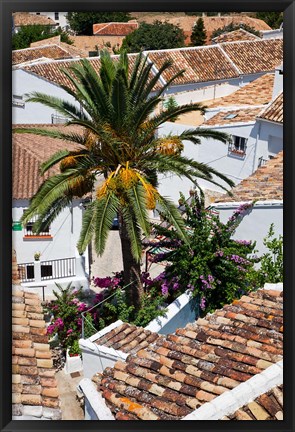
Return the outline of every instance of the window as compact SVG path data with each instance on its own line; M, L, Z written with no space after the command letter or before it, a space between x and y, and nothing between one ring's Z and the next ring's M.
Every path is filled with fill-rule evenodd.
M234 154L240 156L245 156L246 152L246 147L247 139L243 137L236 136L232 136L232 142L233 143L229 144L228 152L231 154Z
M234 145L235 149L240 151L245 152L246 148L246 138L235 136L233 136Z
M226 119L232 119L238 116L236 115L238 114L234 114L232 113L227 115L223 118Z
M38 234L36 234L33 230L33 226L37 219L37 216L36 216L24 226L24 230L25 232L24 236L27 238L37 238L35 237L40 238L40 237L44 238L52 237L50 231L50 227L47 227L43 229L43 231Z
M55 20L59 20L59 12L54 12L54 18Z
M23 100L23 96L21 95L17 95L13 94L12 97L12 106L17 107L24 108L25 106L25 102Z

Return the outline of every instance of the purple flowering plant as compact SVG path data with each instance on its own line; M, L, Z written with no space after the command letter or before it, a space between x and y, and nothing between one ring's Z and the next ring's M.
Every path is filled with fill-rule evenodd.
M86 303L81 301L82 294L82 290L75 290L71 288L71 283L64 289L60 284L56 284L59 291L54 290L55 299L47 303L46 307L47 311L51 313L51 322L47 328L47 334L53 336L56 334L58 335L58 341L63 349L71 348L74 342L80 338L82 324L81 313L85 311L89 308Z
M188 289L192 291L194 295L198 296L201 313L207 313L223 306L256 287L257 278L252 275L257 273L254 267L254 263L260 260L252 256L255 250L255 243L247 240L234 240L232 236L246 213L251 210L253 203L242 204L233 214L225 224L220 221L218 213L213 211L209 208L205 208L203 195L196 192L189 204L185 204L186 223L190 240L189 244L182 242L178 237L175 231L160 227L159 234L167 236L164 241L169 246L167 252L161 254L157 257L153 257L152 262L166 261L168 264L160 275L152 281L148 282L149 286L157 286L167 300L175 298ZM177 247L172 246L177 243Z

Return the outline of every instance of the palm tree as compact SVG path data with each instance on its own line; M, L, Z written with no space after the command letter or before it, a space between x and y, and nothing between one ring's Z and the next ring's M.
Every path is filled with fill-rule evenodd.
M187 241L185 223L174 204L168 199L160 195L157 189L157 174L168 172L186 177L197 185L197 179L201 178L215 183L213 175L218 176L232 187L232 182L222 175L206 165L181 155L184 139L199 145L201 138L214 138L226 143L229 139L227 135L206 129L190 129L179 134L158 138L156 132L160 125L174 117L192 111L200 111L204 114L204 107L197 103L177 107L155 114L156 107L161 106L163 93L184 71L177 73L155 94L151 95L155 85L159 83L161 74L172 66L167 60L154 76L151 71L152 66L142 54L137 55L134 67L130 66L127 54L123 52L119 58L112 59L107 52L101 52L101 67L98 75L89 61L84 59L63 71L71 84L60 86L78 102L79 106L56 97L37 92L28 95L27 101L40 103L52 108L69 119L63 130L57 130L38 128L17 128L14 132L41 135L76 143L78 148L74 151L63 150L56 153L42 165L41 175L58 163L61 172L45 180L31 201L29 208L23 215L22 222L26 223L34 217L38 217L33 229L38 233L48 226L55 217L69 204L73 197L81 197L92 191L94 198L84 211L82 227L78 244L79 253L83 253L93 237L98 256L104 252L107 237L114 218L118 215L125 284L132 283L130 291L130 302L138 308L143 291L140 275L140 261L142 253L141 234L148 235L150 231L148 210L157 207L166 214L167 218L183 239ZM72 129L69 125L79 125L80 134ZM102 180L98 185L97 178Z

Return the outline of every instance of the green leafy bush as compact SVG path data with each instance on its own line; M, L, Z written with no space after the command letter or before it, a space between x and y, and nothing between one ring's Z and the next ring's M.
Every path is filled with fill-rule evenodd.
M185 38L183 30L178 26L168 23L169 22L154 21L153 25L144 22L140 24L139 28L128 35L124 38L121 49L131 53L138 52L142 50L155 50L176 48L183 47L184 45Z
M268 233L263 242L269 251L264 254L261 258L261 266L259 270L260 282L262 286L265 283L276 283L283 282L283 236L279 234L278 238L274 238L274 225L273 222L270 226Z
M46 25L28 25L26 26L21 26L19 31L12 36L12 49L17 50L26 48L30 47L30 44L34 42L47 39L56 36L61 35L61 41L71 45L73 42L70 38L68 34L60 28L53 31L50 26Z

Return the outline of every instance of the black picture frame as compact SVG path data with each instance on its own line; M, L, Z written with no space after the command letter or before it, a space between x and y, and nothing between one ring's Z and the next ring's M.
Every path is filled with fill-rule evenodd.
M280 0L253 0L243 1L227 0L221 3L215 0L182 2L174 0L150 1L122 0L112 1L88 0L84 2L76 0L61 1L57 0L45 1L40 0L26 1L0 0L1 33L1 121L0 125L1 139L1 184L0 193L1 201L0 224L1 247L0 264L0 277L1 337L0 346L1 360L0 387L1 395L0 422L2 431L33 430L81 431L90 430L109 431L134 430L159 431L167 428L181 431L197 429L201 431L235 431L239 430L248 431L261 430L286 432L295 430L294 413L294 393L295 389L294 376L294 347L293 343L294 333L294 246L295 242L294 229L294 208L295 160L294 111L295 101L294 94L295 58L294 53L295 31L295 8L294 1ZM117 422L53 421L49 422L31 421L12 421L11 406L11 295L10 289L12 277L11 272L12 241L10 224L11 220L12 196L11 169L12 162L11 147L12 138L11 129L11 91L12 87L11 70L11 12L16 11L41 11L56 9L62 11L85 11L89 10L122 11L188 11L192 10L219 11L284 11L284 220L284 283L285 287L284 302L285 337L284 348L284 420L269 423L265 421L243 422L214 422L202 421L198 423L192 422L172 422L166 421L152 422Z

